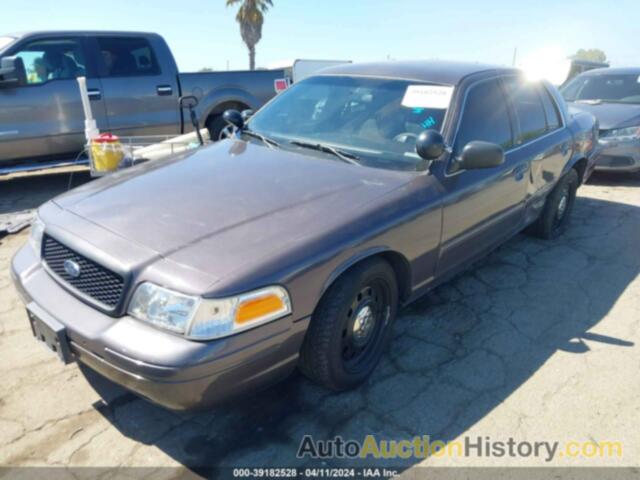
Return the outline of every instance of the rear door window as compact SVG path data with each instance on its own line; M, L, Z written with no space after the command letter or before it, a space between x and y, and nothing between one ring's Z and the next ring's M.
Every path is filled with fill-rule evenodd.
M86 75L85 60L81 43L77 39L69 38L54 39L50 38L28 43L18 51L15 55L23 60L27 76L27 84L31 85L44 83L51 80L75 79L77 77Z
M159 75L161 71L155 55L151 46L147 40L143 38L128 37L98 37L97 41L102 61L102 77L121 77L150 76Z
M472 141L486 141L500 145L505 151L513 147L511 124L506 99L498 80L492 79L473 86L467 95L466 101L462 112L462 116L455 142L454 153L456 157L460 155L465 145Z
M518 143L525 143L535 139L546 133L547 127L545 111L539 93L539 84L536 82L528 82L523 79L517 78L509 78L504 81L512 102L520 127L520 134L518 139Z

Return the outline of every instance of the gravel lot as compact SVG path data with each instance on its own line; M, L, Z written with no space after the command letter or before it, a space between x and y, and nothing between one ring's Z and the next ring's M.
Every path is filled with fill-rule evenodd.
M640 176L599 176L581 188L569 232L557 241L543 242L519 235L473 269L402 311L390 352L366 386L346 394L329 394L297 375L279 386L206 413L176 414L158 408L74 365L64 366L32 338L24 310L10 281L8 266L13 253L27 240L27 232L0 238L0 465L143 466L183 466L198 474L220 466L276 466L309 464L295 458L302 436L309 433L319 440L339 436L360 441L370 432L379 438L404 439L428 434L433 439L450 440L490 436L494 440L620 441L623 445L623 456L610 458L559 457L548 463L542 458L479 457L426 459L422 465L555 466L640 466L640 349ZM34 207L67 187L68 174L0 180L0 214ZM418 464L412 459L376 462L410 468ZM81 173L75 181L87 181Z

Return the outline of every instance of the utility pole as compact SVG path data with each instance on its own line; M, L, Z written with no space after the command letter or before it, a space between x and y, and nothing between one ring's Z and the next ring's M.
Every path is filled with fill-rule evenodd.
M515 48L514 49L512 62L512 66L516 67L517 53L517 47Z

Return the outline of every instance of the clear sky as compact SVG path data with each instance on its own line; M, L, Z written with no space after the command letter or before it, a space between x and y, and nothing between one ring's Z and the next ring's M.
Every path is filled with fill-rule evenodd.
M570 55L580 48L599 48L605 51L613 65L640 65L638 34L640 27L640 0L450 0L444 1L412 0L274 0L274 6L266 16L262 40L257 47L257 65L264 66L280 61L298 58L367 60L436 58L485 62L510 65L516 48L519 61L541 50ZM50 0L1 0L0 33L41 29L101 29L154 31L164 36L172 49L180 68L187 71L208 67L221 70L247 68L248 58L235 19L235 9L225 7L225 0L112 0L108 1Z

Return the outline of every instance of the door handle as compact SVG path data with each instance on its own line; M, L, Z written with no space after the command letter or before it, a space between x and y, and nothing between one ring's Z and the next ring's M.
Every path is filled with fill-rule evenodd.
M523 179L525 174L528 170L529 168L527 163L522 163L524 164L520 164L514 168L512 172L514 177L515 177L516 181L519 181Z
M100 100L101 98L101 91L98 89L88 89L87 92L88 96L90 100Z
M160 85L158 86L157 87L157 94L160 96L171 96L173 92L172 86L168 85Z

